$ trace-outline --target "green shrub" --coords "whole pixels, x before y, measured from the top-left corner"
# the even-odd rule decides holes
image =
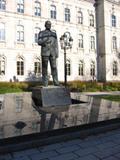
[[[71,91],[77,91],[86,92],[84,91],[89,92],[104,91],[120,91],[120,82],[112,82],[102,83],[89,81],[85,82],[81,81],[70,81],[72,82],[68,82],[68,87],[69,87]]]
[[[86,86],[85,82],[77,81],[70,81],[72,82],[68,82],[68,86],[71,90],[72,91],[85,91],[86,90]]]
[[[69,81],[67,84],[68,88],[72,91],[79,92],[88,92],[105,91],[120,91],[120,82],[113,82],[101,83],[89,81],[85,82],[81,81]],[[16,92],[31,91],[32,89],[32,87],[39,86],[43,85],[40,83],[42,82],[0,82],[0,94],[7,93]],[[52,82],[48,83],[51,84],[52,84]],[[63,82],[62,84],[64,85]]]
[[[108,82],[104,83],[103,88],[105,89],[103,90],[110,91],[120,91],[120,82]]]
[[[31,88],[37,86],[41,86],[41,82],[0,82],[0,94],[7,93],[16,92],[31,91]]]

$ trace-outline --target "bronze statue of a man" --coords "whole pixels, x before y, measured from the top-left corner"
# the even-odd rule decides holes
[[[38,45],[42,46],[41,47],[42,66],[42,78],[43,84],[44,86],[48,86],[48,60],[50,63],[52,76],[53,80],[53,84],[56,86],[60,85],[59,84],[58,80],[58,76],[56,62],[56,58],[58,58],[58,45],[57,36],[55,32],[51,31],[51,23],[50,21],[46,21],[45,23],[45,27],[46,29],[42,31],[39,32],[38,39]]]

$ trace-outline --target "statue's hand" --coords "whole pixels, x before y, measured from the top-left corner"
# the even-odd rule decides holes
[[[49,39],[45,42],[48,44],[51,44],[52,41]]]
[[[43,47],[45,47],[46,46],[44,42],[43,44],[40,45]]]

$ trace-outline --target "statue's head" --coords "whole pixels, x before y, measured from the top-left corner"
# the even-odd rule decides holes
[[[45,24],[45,28],[49,30],[51,29],[51,22],[50,21],[46,21]]]

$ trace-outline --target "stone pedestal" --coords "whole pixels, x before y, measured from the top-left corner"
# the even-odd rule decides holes
[[[69,90],[64,87],[55,86],[41,87],[37,86],[39,87],[34,87],[32,91],[32,97],[34,101],[37,106],[45,107],[60,106],[70,105],[71,103],[70,93]]]

